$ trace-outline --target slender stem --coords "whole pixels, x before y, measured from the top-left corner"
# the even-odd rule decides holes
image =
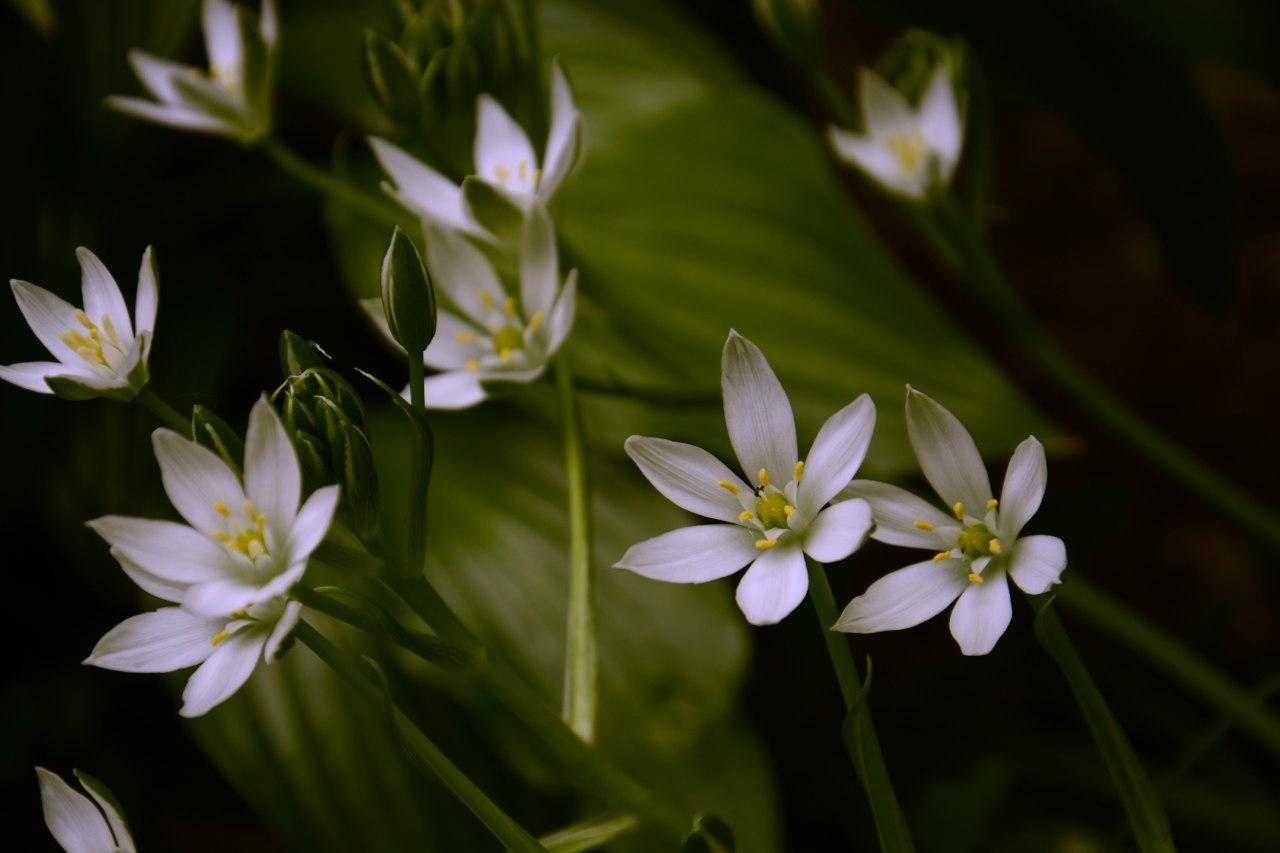
[[[143,388],[133,399],[163,424],[187,437],[191,437],[191,422],[161,398],[148,386]]]
[[[503,811],[442,752],[395,702],[391,700],[393,720],[415,754],[434,774],[445,787],[483,823],[493,836],[511,851],[540,851],[545,850],[534,837]],[[381,689],[365,665],[333,644],[305,621],[300,621],[293,634],[334,670],[341,679],[373,701],[379,701]]]
[[[563,357],[556,361],[556,377],[561,409],[566,474],[568,481],[568,507],[570,538],[569,558],[569,582],[563,703],[563,719],[586,743],[593,740],[597,697],[597,657],[592,610],[591,539],[588,483],[580,418],[574,394],[573,377],[567,359]]]
[[[1205,702],[1226,714],[1237,726],[1270,752],[1274,759],[1280,760],[1280,721],[1252,696],[1218,671],[1202,658],[1151,624],[1135,611],[1109,598],[1077,576],[1056,589],[1056,600],[1141,655]]]
[[[260,143],[261,150],[284,172],[308,187],[370,217],[390,225],[404,224],[405,215],[380,199],[349,183],[313,165],[298,155],[278,140],[268,139]]]
[[[419,425],[413,435],[407,527],[407,556],[406,573],[416,577],[424,571],[426,544],[426,513],[430,474],[431,437],[426,422],[424,365],[422,357],[418,355],[408,357],[410,405]]]
[[[838,617],[834,598],[823,565],[806,559],[809,579],[809,596],[817,615],[819,629],[824,638],[844,703],[847,715],[844,726],[845,744],[856,772],[868,798],[881,847],[885,851],[913,851],[910,832],[893,788],[879,743],[871,713],[865,701],[863,684],[844,635],[831,630]]]
[[[1185,775],[1206,755],[1212,750],[1217,743],[1228,735],[1235,721],[1231,715],[1224,715],[1186,744],[1173,764],[1173,775],[1178,776]],[[1271,697],[1280,692],[1280,673],[1273,673],[1258,684],[1250,693],[1250,699],[1261,709]]]

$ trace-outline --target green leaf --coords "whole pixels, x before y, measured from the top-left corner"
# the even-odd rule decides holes
[[[582,853],[599,848],[635,830],[640,825],[634,816],[627,814],[606,814],[585,820],[543,836],[538,840],[549,853]]]
[[[192,424],[191,428],[193,440],[216,453],[232,470],[240,472],[244,457],[244,441],[235,430],[213,411],[203,405],[195,404],[192,411]]]
[[[289,330],[281,332],[279,343],[279,355],[282,371],[286,377],[298,376],[310,368],[326,367],[329,363],[326,355],[316,344]]]
[[[1032,599],[1032,607],[1036,610],[1035,631],[1038,640],[1058,665],[1067,681],[1121,798],[1139,849],[1147,853],[1175,850],[1170,827],[1162,804],[1138,758],[1060,622],[1053,607],[1052,594]]]

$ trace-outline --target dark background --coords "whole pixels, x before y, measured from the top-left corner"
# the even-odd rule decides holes
[[[1150,420],[1264,503],[1276,504],[1280,460],[1274,441],[1280,370],[1280,30],[1269,4],[998,4],[986,12],[918,2],[829,11],[833,70],[844,81],[908,23],[967,37],[990,83],[995,108],[992,232],[1000,257],[1031,307],[1075,360]],[[57,3],[58,27],[44,36],[7,4],[0,8],[0,78],[4,119],[2,270],[67,292],[77,277],[72,248],[92,246],[130,294],[142,247],[159,246],[162,314],[152,362],[168,364],[158,390],[176,403],[234,407],[274,380],[276,334],[287,326],[396,375],[338,279],[316,201],[252,153],[220,141],[170,133],[124,120],[100,107],[104,94],[136,91],[117,43],[142,16],[171,14],[166,3]],[[150,425],[141,413],[103,401],[74,405],[0,387],[5,593],[0,623],[5,650],[0,780],[11,811],[11,849],[48,849],[31,765],[89,769],[116,789],[143,850],[268,850],[283,842],[222,778],[186,733],[165,679],[109,673],[77,665],[106,628],[137,610],[137,598],[81,521],[118,507],[163,507],[144,440]],[[960,665],[943,619],[903,634],[869,637],[860,646],[879,662],[874,699],[881,740],[922,849],[1123,849],[1129,844],[1122,813],[1063,682],[1033,639],[1027,611],[1016,609],[1013,626],[992,655]],[[1051,460],[1051,493],[1036,524],[1068,541],[1073,567],[1250,687],[1276,675],[1280,640],[1276,556],[1100,430],[1016,351],[962,287],[935,268],[889,204],[851,179],[849,185],[900,259],[1040,408],[1076,439],[1074,453]],[[1274,849],[1280,835],[1276,767],[1247,740],[1227,734],[1190,769],[1178,768],[1183,749],[1215,716],[1127,651],[1067,616],[1068,628],[1162,791],[1184,849]],[[831,735],[838,723],[834,686],[805,607],[779,628],[752,632],[756,653],[741,705],[765,740],[776,773],[787,847],[799,850],[874,844],[845,756]],[[762,85],[818,117],[817,109],[742,8],[699,3],[690,9]],[[289,138],[319,161],[342,125],[296,102],[287,86],[279,95]],[[832,571],[838,601],[847,601],[876,575],[903,562],[900,552],[872,544],[851,572]],[[38,346],[9,306],[0,351],[5,363],[33,358]],[[287,16],[325,13],[325,4],[286,3]],[[194,32],[173,40],[196,59]]]

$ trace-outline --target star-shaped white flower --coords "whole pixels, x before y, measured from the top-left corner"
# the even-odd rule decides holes
[[[829,128],[829,140],[837,154],[866,173],[888,190],[913,199],[922,199],[936,186],[944,186],[949,182],[959,160],[963,141],[963,129],[950,74],[940,65],[934,72],[919,107],[915,109],[900,92],[869,69],[862,69],[859,80],[864,131],[861,135],[835,127]]]
[[[1043,447],[1035,437],[1026,438],[1016,449],[1008,465],[999,501],[993,497],[987,473],[972,437],[956,417],[931,398],[908,387],[905,413],[909,436],[924,475],[948,508],[946,513],[899,487],[872,481],[854,481],[842,494],[865,499],[871,506],[876,526],[872,538],[891,544],[937,551],[933,558],[884,575],[848,605],[834,628],[856,634],[908,628],[926,621],[956,601],[950,617],[950,630],[965,655],[987,654],[1007,628],[1012,614],[1007,575],[1027,594],[1042,594],[1058,582],[1067,562],[1065,544],[1057,537],[1042,535],[1020,536],[1022,529],[1039,508],[1045,492],[1047,469]]]
[[[681,528],[632,546],[615,565],[652,579],[680,583],[699,583],[722,578],[750,564],[737,589],[737,602],[749,622],[759,625],[776,623],[791,613],[809,590],[805,554],[824,564],[844,559],[859,547],[873,524],[869,505],[857,498],[829,503],[851,480],[863,460],[874,429],[875,407],[865,393],[836,413],[822,426],[805,460],[798,456],[795,423],[788,397],[760,349],[733,330],[726,341],[721,367],[726,425],[734,451],[747,477],[745,481],[704,449],[663,439],[631,436],[625,448],[646,478],[669,500],[690,512],[722,522]]]
[[[486,94],[478,98],[473,158],[476,176],[527,213],[537,206],[546,206],[576,164],[581,148],[581,116],[559,62],[553,62],[551,77],[551,122],[541,164],[525,132],[494,98]],[[459,230],[488,239],[492,237],[476,219],[464,200],[462,187],[385,139],[370,137],[370,143],[379,162],[395,184],[385,189],[407,208],[433,225]]]
[[[509,296],[492,265],[482,252],[456,231],[427,226],[425,240],[428,264],[433,280],[461,313],[438,309],[436,335],[422,356],[427,366],[442,372],[425,379],[425,399],[428,409],[462,409],[485,400],[484,382],[529,382],[540,377],[571,331],[576,307],[577,270],[570,271],[561,286],[554,224],[544,207],[532,209],[524,224],[519,256],[519,299]],[[363,300],[362,305],[387,338],[394,343],[380,299]]]
[[[148,121],[182,129],[224,136],[250,143],[265,136],[270,129],[271,89],[278,35],[274,0],[263,0],[260,17],[255,23],[250,12],[225,0],[203,0],[202,17],[209,71],[158,58],[140,50],[131,50],[128,57],[138,77],[155,100],[111,95],[106,102],[117,110]]]
[[[166,672],[204,662],[187,686],[183,716],[198,716],[232,694],[250,676],[259,657],[269,662],[297,620],[298,607],[283,596],[304,575],[308,559],[328,530],[340,494],[337,486],[320,487],[300,506],[302,479],[297,454],[277,414],[264,396],[253,408],[246,436],[244,482],[217,454],[169,429],[156,429],[152,438],[167,495],[188,524],[108,515],[88,523],[108,544],[123,570],[143,589],[161,599],[181,604],[129,619],[104,636],[85,663],[129,672]]]
[[[135,853],[136,848],[126,823],[105,786],[80,771],[74,772],[93,800],[77,791],[55,774],[41,767],[35,768],[40,789],[42,808],[46,824],[55,840],[66,853]]]
[[[10,280],[11,287],[18,305],[29,326],[57,361],[22,363],[0,367],[0,379],[39,393],[54,393],[50,379],[61,395],[79,398],[98,396],[132,398],[148,381],[147,363],[158,307],[157,275],[150,246],[144,253],[138,279],[134,313],[132,319],[120,289],[110,272],[92,252],[82,247],[75,250],[82,270],[83,311],[47,290],[24,281]]]

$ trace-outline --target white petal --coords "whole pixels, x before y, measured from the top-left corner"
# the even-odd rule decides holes
[[[92,251],[84,247],[78,247],[75,252],[82,271],[82,295],[85,312],[93,322],[102,325],[105,317],[109,319],[119,335],[130,336],[133,328],[123,295],[113,276]]]
[[[233,511],[240,511],[246,497],[237,476],[217,454],[171,430],[162,428],[154,431],[152,437],[155,454],[161,469],[163,483],[170,500],[179,513],[197,530],[209,534],[222,529],[226,520],[214,510],[214,505],[221,500]]]
[[[548,339],[547,350],[548,357],[555,354],[560,348],[570,332],[574,323],[576,310],[577,270],[575,269],[569,272],[564,285],[556,302],[546,326]]]
[[[738,571],[759,554],[753,543],[759,534],[740,526],[727,524],[711,524],[680,528],[631,546],[615,565],[651,579],[677,583],[701,583],[721,578]]]
[[[395,184],[395,196],[402,204],[422,217],[449,228],[474,231],[479,228],[464,206],[461,188],[446,177],[398,147],[380,138],[370,136],[369,141],[376,158]]]
[[[760,349],[735,331],[731,331],[725,344],[722,360],[722,389],[727,430],[739,461],[748,478],[756,478],[760,469],[766,469],[776,485],[786,484],[792,477],[794,464],[798,459],[794,418],[787,395]]]
[[[140,336],[145,333],[153,335],[158,308],[158,279],[152,247],[148,246],[144,252],[140,266],[136,296],[134,321],[135,335]]]
[[[238,132],[236,128],[224,121],[194,108],[178,105],[157,104],[140,98],[117,96],[111,96],[106,99],[107,105],[121,112],[145,120],[179,129],[233,136]]]
[[[468,370],[444,372],[425,379],[425,404],[428,409],[449,410],[466,409],[486,399],[486,394],[477,376]]]
[[[36,767],[45,822],[54,838],[66,853],[110,853],[116,849],[115,840],[101,812],[89,799],[75,790],[55,774],[41,767]]]
[[[881,139],[857,135],[832,126],[828,131],[828,140],[833,149],[841,159],[860,169],[889,190],[913,198],[920,198],[924,196],[926,188],[925,178],[927,173],[923,168],[910,172],[904,171],[898,160]]]
[[[1043,445],[1034,437],[1029,437],[1018,445],[1009,462],[1001,491],[998,518],[1001,537],[1015,539],[1026,524],[1039,508],[1045,492],[1047,479],[1047,467]]]
[[[998,571],[982,575],[986,579],[981,583],[971,583],[961,595],[952,611],[950,619],[950,631],[965,655],[984,655],[991,651],[1010,623],[1012,612],[1011,602],[1005,572]]]
[[[865,130],[868,135],[877,136],[882,133],[914,127],[916,122],[915,115],[910,104],[901,92],[870,69],[862,68],[859,73],[859,90]]]
[[[81,365],[84,361],[60,337],[68,331],[84,331],[77,319],[78,309],[44,288],[20,280],[11,280],[10,284],[19,308],[33,332],[55,358],[69,365]]]
[[[105,785],[79,769],[73,771],[78,781],[104,815],[110,830],[115,838],[117,847],[113,853],[136,853],[136,847],[123,816],[118,809],[110,792]]]
[[[632,436],[625,441],[625,450],[651,484],[669,500],[684,509],[705,517],[735,523],[744,507],[735,495],[720,485],[722,481],[732,484],[740,494],[750,495],[751,490],[730,469],[708,452],[695,446],[659,438]]]
[[[474,147],[474,161],[477,176],[501,188],[526,194],[534,189],[534,174],[538,167],[538,161],[526,134],[497,101],[487,94],[481,94],[477,100],[476,133]],[[525,167],[521,176],[522,163]]]
[[[173,81],[176,74],[190,74],[190,67],[159,58],[140,50],[129,50],[128,59],[138,77],[148,91],[161,102],[172,103],[182,102],[182,98]]]
[[[302,605],[294,599],[285,604],[283,612],[269,636],[264,647],[263,657],[266,664],[271,664],[278,658],[281,647],[296,625],[299,619]]]
[[[338,503],[340,492],[338,485],[331,485],[317,489],[307,500],[300,509],[289,533],[289,558],[291,563],[306,560],[325,537]]]
[[[810,519],[842,489],[848,485],[864,459],[874,430],[876,415],[874,403],[868,395],[863,394],[829,418],[820,430],[805,461],[803,475],[797,490],[798,510],[803,518]]]
[[[872,513],[869,503],[860,499],[852,499],[836,503],[820,512],[805,534],[804,548],[808,555],[819,562],[830,563],[844,559],[854,552],[864,541],[872,526]]]
[[[868,633],[909,628],[928,620],[951,604],[969,585],[966,568],[962,560],[933,561],[929,560],[894,571],[878,579],[861,595],[852,600],[842,613],[835,626],[836,630],[852,633]]]
[[[424,353],[424,361],[426,365],[438,370],[456,370],[464,368],[470,359],[481,357],[486,351],[480,340],[481,333],[471,324],[446,309],[438,309],[436,334]]]
[[[1055,536],[1036,535],[1017,539],[1011,558],[1009,572],[1017,586],[1029,594],[1041,594],[1060,581],[1060,576],[1067,564],[1067,556],[1064,542]]]
[[[222,642],[190,678],[183,693],[184,704],[180,711],[181,716],[190,718],[201,716],[234,694],[252,674],[261,656],[266,637],[263,632],[246,628],[238,631]]]
[[[522,310],[526,318],[530,318],[537,312],[541,312],[545,320],[552,309],[560,283],[557,248],[554,225],[544,205],[535,205],[530,211],[524,222],[520,255],[520,281]]]
[[[234,5],[226,0],[204,0],[202,20],[206,46],[210,67],[227,76],[240,75],[244,62],[244,48],[237,11]]]
[[[889,484],[866,480],[855,480],[839,495],[844,498],[855,497],[864,499],[870,504],[876,528],[871,535],[874,540],[895,545],[939,550],[953,546],[959,527],[954,517],[949,515],[904,489]],[[916,526],[917,520],[933,526],[933,530],[925,531]]]
[[[556,191],[575,165],[581,147],[581,117],[567,80],[557,60],[552,62],[551,77],[551,119],[542,172],[538,188],[540,197],[547,199]]]
[[[116,559],[121,568],[134,583],[148,593],[163,600],[176,603],[181,601],[190,584],[172,581],[144,569],[121,549],[112,547],[110,551],[111,556]]]
[[[481,251],[457,232],[427,226],[424,233],[427,262],[434,283],[443,290],[456,307],[480,326],[494,330],[503,324],[501,311],[506,293],[493,267]]]
[[[949,72],[942,64],[936,68],[921,103],[919,117],[921,133],[930,152],[938,158],[944,180],[949,179],[959,159],[963,140],[963,130]]]
[[[261,585],[238,579],[224,579],[193,585],[187,591],[182,600],[182,607],[194,613],[211,617],[226,617],[240,610],[269,600],[285,593],[303,577],[306,569],[306,562],[299,562]]]
[[[808,579],[803,552],[793,544],[787,543],[762,552],[744,575],[737,588],[736,601],[749,622],[756,625],[775,624],[791,613],[803,599],[808,589]]]
[[[117,516],[106,516],[87,522],[89,526],[112,546],[149,573],[169,582],[186,585],[220,579],[228,573],[232,564],[227,551],[220,545],[190,527],[173,522]]]
[[[908,386],[905,411],[909,438],[925,477],[949,508],[959,501],[971,516],[980,517],[986,513],[985,504],[992,496],[988,476],[980,455],[971,436],[958,419],[936,401]]]
[[[255,404],[250,415],[246,437],[244,466],[245,488],[247,496],[266,517],[279,537],[283,538],[298,512],[301,493],[301,470],[296,451],[280,418],[264,394]]]
[[[22,388],[40,393],[51,394],[52,390],[45,380],[50,376],[58,376],[67,374],[71,372],[67,366],[60,362],[27,362],[4,366],[0,366],[0,378]]]
[[[154,673],[169,672],[193,666],[205,660],[214,652],[213,638],[223,627],[225,620],[198,616],[178,607],[169,607],[132,617],[119,624],[100,639],[84,663],[110,670],[138,673]]]

